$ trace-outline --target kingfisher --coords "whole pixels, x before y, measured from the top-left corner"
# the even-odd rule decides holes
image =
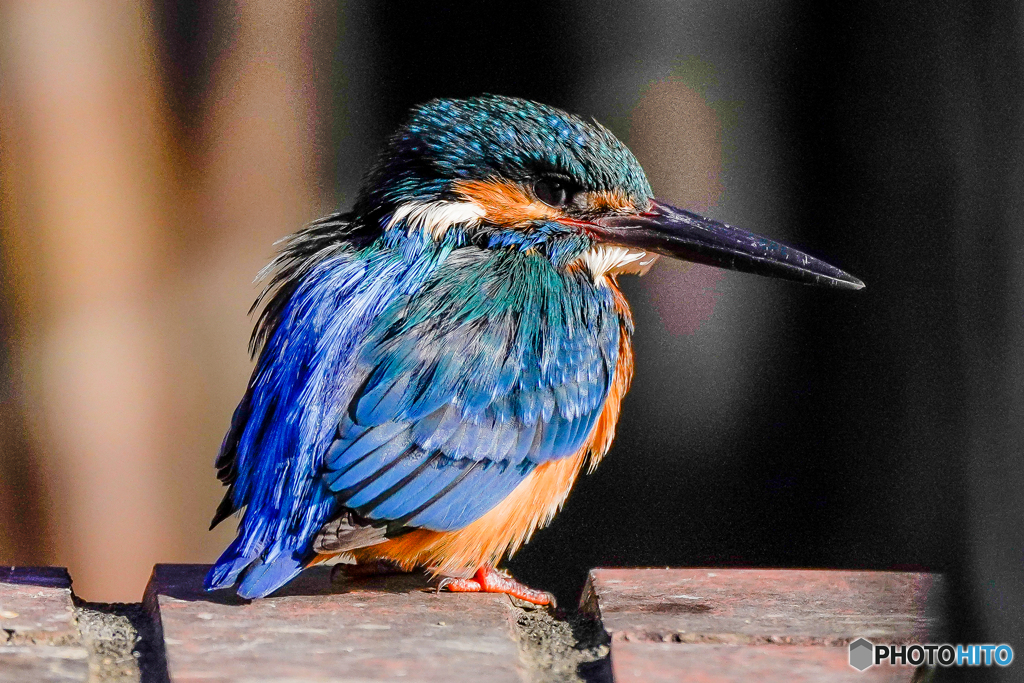
[[[609,449],[633,371],[631,311],[617,284],[620,274],[642,274],[661,256],[812,284],[860,290],[862,281],[797,249],[657,201],[637,159],[607,128],[544,104],[490,94],[468,99],[438,99],[414,108],[369,173],[351,211],[325,216],[282,241],[279,253],[261,274],[267,285],[249,313],[260,310],[249,348],[257,363],[216,460],[219,480],[228,488],[210,527],[239,512],[238,534],[205,578],[208,591],[234,586],[243,599],[264,598],[314,564],[339,561],[367,571],[425,569],[444,590],[505,593],[539,605],[553,604],[551,594],[525,586],[497,567],[558,513],[581,471],[592,472]]]

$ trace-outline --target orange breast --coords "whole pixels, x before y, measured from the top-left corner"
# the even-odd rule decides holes
[[[381,544],[355,550],[353,554],[360,563],[378,559],[389,559],[409,569],[418,566],[425,567],[436,573],[451,576],[468,575],[484,564],[495,565],[504,555],[513,553],[530,538],[535,530],[547,525],[562,506],[584,465],[592,472],[611,445],[620,412],[621,401],[629,387],[633,372],[633,355],[628,333],[624,328],[620,336],[619,353],[612,385],[604,407],[586,445],[573,456],[540,465],[504,500],[480,518],[463,529],[449,532],[415,530]],[[613,278],[606,278],[606,283],[614,292],[617,311],[627,320],[631,320],[631,313]]]

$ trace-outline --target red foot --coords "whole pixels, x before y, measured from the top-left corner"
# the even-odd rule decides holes
[[[555,608],[556,604],[554,596],[550,593],[529,588],[508,575],[489,566],[485,565],[478,569],[473,578],[445,578],[438,584],[438,590],[445,589],[452,592],[476,592],[503,593],[537,605],[549,605]]]

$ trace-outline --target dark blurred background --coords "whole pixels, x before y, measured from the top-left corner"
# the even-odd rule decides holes
[[[1021,6],[1012,2],[824,3],[761,0],[503,3],[208,3],[156,1],[149,3],[7,3],[3,9],[0,85],[3,210],[0,324],[0,563],[67,563],[79,594],[91,600],[137,600],[154,561],[210,562],[233,530],[205,531],[220,494],[211,463],[251,367],[245,352],[254,275],[272,254],[272,241],[354,198],[363,171],[410,105],[435,97],[498,93],[532,98],[599,119],[632,146],[661,198],[805,248],[867,281],[862,293],[833,292],[662,261],[649,276],[623,283],[637,316],[637,372],[613,450],[596,474],[581,479],[562,514],[509,563],[519,578],[572,600],[592,566],[687,565],[829,567],[944,571],[952,580],[953,636],[980,642],[1009,642],[1020,650],[1024,568],[1024,46]]]

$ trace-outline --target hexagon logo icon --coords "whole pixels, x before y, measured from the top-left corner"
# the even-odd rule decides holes
[[[862,672],[874,664],[873,660],[874,648],[871,642],[863,638],[860,638],[850,643],[849,648],[849,664],[858,670]]]

